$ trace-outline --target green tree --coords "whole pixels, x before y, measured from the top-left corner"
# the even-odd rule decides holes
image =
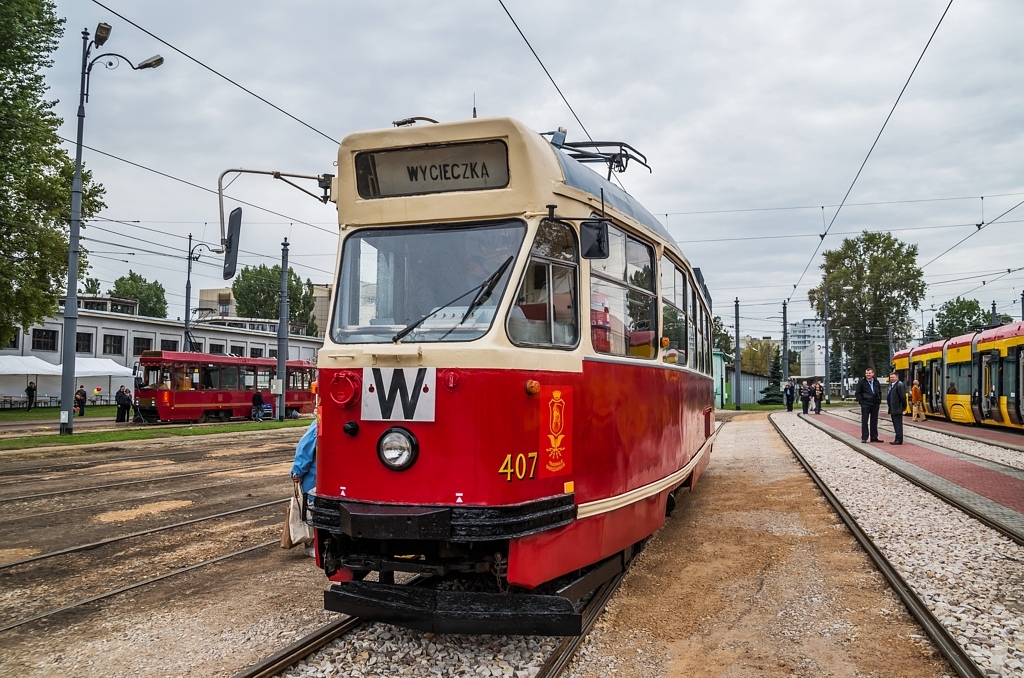
[[[964,334],[977,328],[988,324],[990,319],[989,314],[984,311],[978,301],[973,299],[966,299],[958,296],[954,299],[948,300],[940,306],[935,317],[935,329],[941,337],[950,338]]]
[[[714,316],[712,325],[713,348],[722,351],[727,357],[727,362],[731,363],[733,360],[733,352],[734,350],[732,338],[726,329],[720,316]]]
[[[256,267],[245,266],[237,275],[232,285],[232,292],[235,299],[236,313],[242,317],[267,318],[277,318],[279,314],[281,267],[277,265],[270,267],[263,264]],[[308,278],[305,284],[290,266],[289,268],[288,283],[289,309],[289,320],[291,324],[302,325],[309,336],[316,336],[318,329],[313,313],[314,309],[313,283]]]
[[[940,338],[938,332],[936,328],[934,319],[929,321],[929,322],[925,330],[923,340],[926,343],[936,340]]]
[[[772,357],[776,349],[771,340],[765,339],[750,339],[747,344],[741,351],[741,367],[743,371],[755,374],[769,375],[770,368]]]
[[[780,405],[784,403],[784,399],[781,386],[782,374],[782,370],[781,351],[777,350],[773,349],[773,355],[770,370],[768,375],[769,381],[768,386],[760,391],[762,398],[758,400],[758,404],[767,405]]]
[[[115,297],[138,300],[139,304],[139,315],[144,316],[162,318],[167,317],[167,304],[164,287],[157,281],[149,282],[142,276],[130,270],[128,274],[115,280],[113,288],[108,290],[108,294]]]
[[[794,351],[789,351],[789,373],[791,377],[796,376],[801,374],[801,362],[799,353]]]
[[[52,0],[4,0],[0,5],[0,226],[4,235],[0,240],[0,278],[5,282],[0,288],[0,341],[4,346],[18,326],[25,328],[56,314],[58,297],[66,285],[68,249],[67,227],[70,207],[74,163],[60,145],[57,131],[61,121],[52,111],[56,102],[45,100],[46,86],[41,72],[52,65],[51,54],[63,32],[63,18],[58,20]],[[83,170],[83,219],[103,209],[103,188],[94,182],[90,173]],[[87,273],[87,260],[80,260],[80,275]]]
[[[912,337],[913,324],[912,311],[920,306],[926,287],[921,270],[917,263],[918,247],[901,241],[888,233],[866,231],[856,238],[845,239],[837,249],[823,252],[823,283],[808,292],[808,297],[820,320],[825,317],[823,285],[828,285],[828,312],[831,339],[837,339],[847,347],[851,373],[860,374],[867,366],[887,370],[888,354],[888,328],[892,329],[894,343],[901,346]]]
[[[84,279],[84,288],[79,288],[79,292],[82,293],[92,295],[98,295],[101,291],[101,284],[98,278],[92,277]]]

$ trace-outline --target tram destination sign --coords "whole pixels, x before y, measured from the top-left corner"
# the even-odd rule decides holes
[[[393,197],[446,192],[503,188],[509,184],[508,148],[502,140],[488,141],[357,153],[355,161],[357,188],[361,198]]]

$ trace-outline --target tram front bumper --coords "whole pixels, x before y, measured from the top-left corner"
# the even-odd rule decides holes
[[[582,631],[582,616],[568,599],[558,595],[508,594],[439,590],[418,587],[353,581],[334,585],[324,592],[324,608],[360,618],[427,632],[454,634],[502,634],[579,636]]]

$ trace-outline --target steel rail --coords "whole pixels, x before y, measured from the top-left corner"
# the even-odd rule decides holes
[[[964,432],[947,430],[935,427],[921,426],[919,422],[911,422],[904,419],[904,426],[905,434],[908,429],[917,429],[945,435],[964,440],[986,444],[995,447],[1024,453],[1024,435],[1020,436],[1022,444],[1016,444],[994,440],[977,435],[973,435]],[[978,431],[990,431],[994,433],[1003,433],[1011,435],[1020,435],[1016,429],[1011,429],[984,424],[976,425]],[[852,421],[859,421],[859,414],[854,410],[844,410],[850,413],[849,417],[829,411],[830,414]],[[965,424],[959,424],[944,418],[934,417],[932,418],[954,426],[970,426]],[[887,426],[887,430],[891,430],[891,423],[879,421],[880,426]],[[911,434],[906,437],[913,437]]]
[[[986,674],[973,662],[963,649],[942,625],[924,602],[904,579],[841,503],[772,418],[768,416],[769,421],[828,502],[839,516],[911,614],[915,618],[959,676],[963,678],[985,678]]]
[[[8,525],[16,522],[64,513],[75,512],[81,513],[87,510],[116,505],[131,503],[163,497],[227,488],[250,479],[243,478],[221,482],[217,482],[183,489],[149,493],[134,497],[77,506],[50,511],[40,512],[9,518],[0,519],[0,526]]]
[[[813,420],[806,420],[817,429],[876,463],[884,467],[950,505],[1000,533],[1017,544],[1024,545],[1024,535],[993,517],[985,514],[966,504],[954,497],[935,488],[895,465],[865,452],[841,437],[840,433],[828,427],[824,428],[815,424]]]
[[[281,650],[235,674],[232,678],[269,678],[277,675],[319,650],[337,638],[353,630],[366,621],[356,617],[343,617],[327,624],[299,639]],[[426,580],[425,576],[417,575],[402,583],[403,585],[414,586]]]
[[[618,574],[599,588],[585,610],[582,628],[582,633],[578,636],[564,637],[541,667],[535,678],[556,678],[566,669],[576,652],[586,639],[594,624],[617,589],[628,570],[628,565],[626,570]]]
[[[114,463],[141,459],[164,458],[196,454],[200,455],[221,450],[222,446],[184,450],[176,452],[168,452],[157,454],[135,455],[116,457],[106,457],[76,461],[68,461],[61,463],[52,463],[34,466],[0,468],[0,477],[14,475],[19,473],[49,470],[53,472],[60,472],[80,470],[89,470],[98,465],[105,463]],[[13,482],[20,482],[20,478],[8,481],[0,482],[0,485],[9,484]]]
[[[104,545],[161,532],[206,521],[225,517],[280,504],[287,503],[291,499],[280,499],[268,502],[193,519],[110,538],[90,543],[41,554],[20,560],[6,563],[0,563],[0,571],[58,556],[93,549]]]
[[[42,619],[94,602],[106,599],[134,589],[191,571],[272,545],[280,543],[280,539],[275,539],[263,543],[185,567],[113,590],[29,617],[0,627],[0,634],[29,623]]]
[[[5,498],[0,498],[0,503],[5,503],[68,494],[74,494],[82,492],[156,482],[228,472],[290,463],[289,458],[278,461],[203,471],[174,474],[143,479],[98,485],[72,489]]]

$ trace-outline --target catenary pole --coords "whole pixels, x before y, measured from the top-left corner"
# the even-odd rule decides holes
[[[188,257],[186,287],[185,311],[184,322],[184,336],[183,346],[186,352],[192,352],[190,325],[191,301],[191,275],[193,263],[192,252],[192,234],[190,233],[188,237]]]
[[[733,398],[736,410],[741,410],[742,397],[741,392],[741,378],[742,370],[741,363],[739,303],[738,296],[735,300],[735,346],[734,369]]]
[[[281,281],[277,343],[277,377],[280,381],[280,392],[277,397],[277,421],[284,421],[285,417],[287,378],[286,362],[288,357],[289,316],[288,281],[288,251],[289,245],[286,237],[282,245]]]
[[[824,333],[824,357],[825,363],[824,370],[825,392],[825,402],[830,403],[831,384],[830,377],[830,355],[829,322],[828,291],[827,278],[823,278],[822,283],[824,303],[824,321],[823,325]]]
[[[789,378],[789,359],[788,336],[787,301],[783,299],[782,306],[782,325],[783,323],[782,359],[783,383],[787,382]]]
[[[992,301],[991,321],[991,325],[995,326],[999,324],[999,316],[997,310],[997,305],[995,300]]]

